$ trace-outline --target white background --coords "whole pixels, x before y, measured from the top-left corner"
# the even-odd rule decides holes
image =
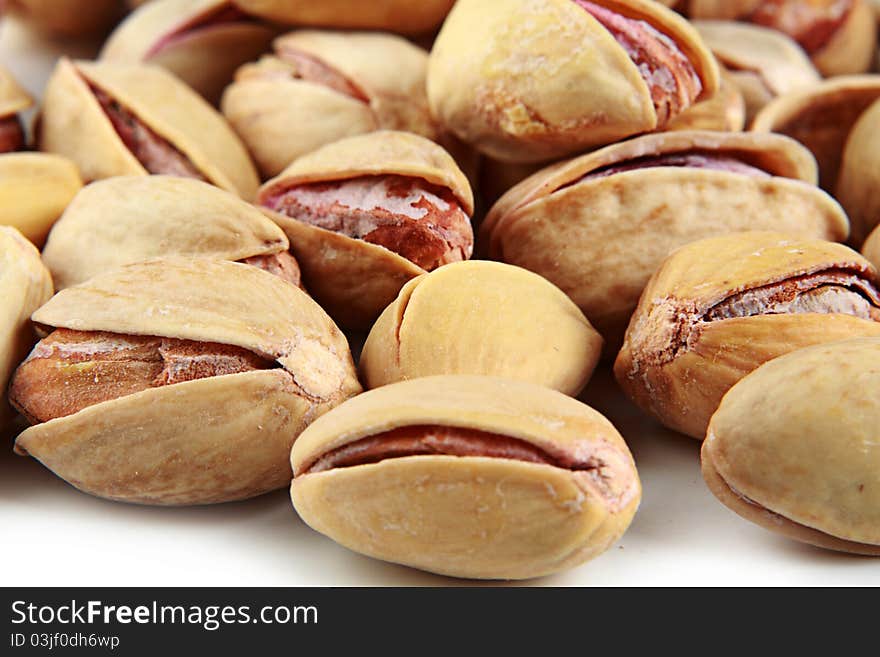
[[[297,517],[284,490],[254,500],[211,507],[174,509],[139,507],[104,501],[78,492],[30,458],[17,457],[11,452],[12,436],[4,436],[0,448],[0,582],[4,585],[187,586],[191,585],[274,586],[307,585],[331,586],[440,585],[471,584],[369,559],[346,550],[308,528]],[[530,582],[536,585],[570,586],[611,585],[811,585],[880,584],[880,560],[826,552],[780,538],[739,518],[715,500],[701,481],[698,442],[666,431],[642,416],[619,394],[608,371],[599,371],[582,398],[609,416],[629,443],[636,459],[644,489],[643,502],[631,528],[619,543],[601,557],[572,571]],[[82,57],[95,53],[92,44],[47,44],[7,20],[0,28],[0,59],[36,97],[40,91],[59,51]]]

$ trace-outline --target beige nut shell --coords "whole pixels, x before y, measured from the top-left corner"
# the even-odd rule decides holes
[[[0,66],[0,119],[6,118],[16,114],[21,111],[26,109],[32,105],[33,101],[31,97],[27,92],[4,67]]]
[[[102,47],[100,60],[124,63],[151,63],[169,70],[212,103],[218,102],[223,90],[231,80],[237,67],[257,57],[268,48],[276,29],[266,24],[251,20],[204,24],[215,14],[232,7],[230,0],[154,0],[133,13],[114,30]]]
[[[425,0],[416,4],[409,0],[371,0],[367,2],[360,0],[322,0],[318,2],[311,0],[234,0],[235,4],[245,11],[271,20],[293,25],[305,25],[335,28],[370,29],[386,30],[408,34],[420,34],[434,29],[441,23],[455,0]]]
[[[747,519],[790,538],[834,550],[880,556],[880,444],[875,440],[880,419],[876,398],[880,381],[880,338],[864,338],[816,346],[788,354],[763,365],[731,389],[712,418],[702,450],[703,474],[711,490],[722,502]]]
[[[280,225],[290,239],[291,249],[302,270],[304,284],[313,296],[342,327],[358,330],[367,330],[386,306],[392,302],[407,281],[425,273],[424,269],[388,249],[321,228],[266,210],[267,214]],[[473,194],[467,180],[450,155],[435,143],[414,134],[389,131],[380,131],[335,142],[297,160],[278,176],[264,184],[257,197],[258,204],[277,190],[293,185],[327,181],[342,181],[360,176],[392,174],[414,177],[450,189],[468,215],[473,213]]]
[[[78,284],[100,273],[125,265],[164,256],[187,255],[236,261],[255,256],[279,253],[288,249],[288,240],[282,230],[262,213],[233,194],[197,180],[157,175],[110,178],[90,184],[75,197],[62,217],[55,225],[43,251],[43,261],[50,270],[58,290]]]
[[[880,97],[880,75],[857,75],[832,78],[817,85],[792,91],[778,97],[763,108],[754,119],[750,130],[757,132],[776,132],[790,136],[806,146],[815,156],[819,165],[821,187],[831,192],[835,192],[844,146],[853,126],[864,111]]]
[[[689,130],[705,130],[735,132],[742,131],[746,125],[746,104],[742,93],[735,83],[730,73],[722,69],[721,78],[718,91],[713,97],[695,104],[668,123],[666,127],[666,131]]]
[[[41,261],[39,251],[13,227],[0,226],[0,311],[0,388],[4,393],[0,400],[0,428],[4,427],[13,415],[6,401],[5,390],[13,372],[35,341],[35,335],[29,318],[32,312],[48,300],[53,292],[51,277]]]
[[[534,577],[573,567],[603,552],[624,533],[640,501],[639,477],[623,439],[603,416],[578,401],[542,386],[491,377],[438,376],[397,383],[362,394],[314,423],[296,444],[291,456],[295,477],[290,490],[295,508],[306,523],[345,546],[374,557],[456,577],[515,579]],[[376,463],[311,473],[303,472],[316,458],[330,450],[388,430],[415,425],[435,425],[475,429],[526,441],[554,455],[597,456],[608,468],[607,488],[602,495],[588,483],[582,472],[500,458],[433,456],[392,458]]]
[[[255,64],[243,67],[223,96],[222,109],[225,116],[248,146],[266,177],[277,175],[294,160],[320,147],[340,139],[381,129],[404,130],[432,138],[437,137],[437,130],[429,114],[425,90],[428,53],[404,39],[390,34],[300,30],[275,39],[275,48],[282,60],[284,50],[293,50],[314,58],[336,70],[366,96],[366,102],[313,82],[294,78],[290,73],[290,65],[274,57],[268,57]]]
[[[842,160],[836,187],[836,196],[846,210],[851,222],[852,231],[851,242],[858,246],[862,245],[869,235],[880,223],[880,152],[880,100],[873,103],[858,119],[850,132],[843,150]]]
[[[120,139],[89,88],[87,81],[105,91],[134,113],[137,118],[183,153],[211,183],[251,200],[259,184],[257,174],[242,143],[220,115],[192,90],[171,74],[155,65],[76,62],[61,58],[46,87],[39,129],[39,141],[41,150],[68,156],[78,165],[83,176],[88,181],[120,175],[146,175],[146,171]]]
[[[619,345],[629,319],[650,276],[668,254],[684,244],[715,235],[752,230],[780,230],[808,236],[842,241],[848,234],[847,218],[835,200],[812,185],[816,178],[815,162],[804,148],[783,136],[736,133],[684,131],[649,135],[623,142],[548,168],[527,179],[505,194],[493,207],[480,228],[480,249],[490,257],[529,269],[549,279],[567,293],[611,345]],[[592,171],[634,158],[694,150],[740,157],[774,175],[769,179],[758,179],[730,172],[678,167],[658,167],[639,169],[588,181],[577,182]]]
[[[435,43],[429,60],[428,95],[432,113],[442,125],[487,155],[503,161],[539,162],[605,144],[657,128],[657,117],[648,87],[634,62],[614,38],[595,18],[571,0],[458,0]],[[714,95],[720,82],[717,64],[695,30],[681,17],[652,0],[602,0],[598,4],[648,22],[672,39],[693,64],[705,87],[700,100]]]
[[[861,255],[841,244],[777,233],[748,232],[703,240],[684,246],[666,259],[648,283],[630,323],[623,346],[614,365],[615,377],[630,398],[669,428],[703,440],[709,420],[726,392],[739,380],[766,361],[802,347],[854,337],[880,335],[880,323],[844,314],[765,314],[703,322],[703,315],[714,305],[737,293],[830,269],[853,270],[877,285],[877,271]]]
[[[0,153],[0,225],[10,225],[16,228],[37,246],[42,246],[53,224],[61,215],[82,186],[79,173],[73,162],[61,156],[39,153]]]
[[[152,335],[240,346],[278,362],[280,368],[213,377],[151,389],[84,408],[77,413],[30,427],[17,438],[16,450],[33,456],[75,486],[94,495],[129,502],[172,505],[214,503],[253,496],[287,485],[290,475],[287,459],[291,443],[310,421],[360,390],[346,339],[327,316],[305,293],[275,276],[246,265],[208,259],[174,257],[128,265],[61,292],[32,315],[37,324],[86,331],[107,331],[132,335]]]
[[[602,347],[602,339],[579,310],[563,292],[541,277],[518,267],[486,261],[469,261],[449,264],[406,284],[394,302],[386,308],[371,330],[362,351],[359,366],[365,387],[373,388],[403,380],[442,374],[467,374],[496,376],[527,381],[576,396],[588,381],[598,362]]]
[[[866,240],[862,250],[863,255],[874,264],[876,268],[880,269],[880,228],[876,228],[871,234],[867,240]]]

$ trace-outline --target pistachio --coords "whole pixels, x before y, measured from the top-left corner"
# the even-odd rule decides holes
[[[713,53],[729,73],[730,78],[742,93],[746,103],[748,121],[751,121],[760,109],[776,97],[789,91],[819,84],[821,77],[806,54],[797,43],[784,34],[758,25],[725,21],[694,21],[693,24]]]
[[[590,378],[601,353],[602,339],[579,310],[564,293],[541,277],[519,268],[498,263],[474,261],[452,264],[412,280],[403,287],[396,300],[385,309],[371,330],[361,353],[360,370],[366,388],[374,388],[407,379],[440,374],[470,374],[496,376],[533,382],[572,395],[578,394]]]
[[[124,265],[167,255],[189,255],[245,262],[279,275],[295,285],[299,285],[299,271],[296,261],[287,251],[289,244],[284,232],[258,210],[230,193],[196,180],[164,176],[135,176],[110,178],[90,184],[75,197],[54,227],[43,251],[43,258],[59,290],[81,283],[98,274]]]
[[[642,496],[637,473],[627,446],[609,421],[589,407],[558,392],[532,384],[491,377],[467,376],[439,376],[416,379],[381,387],[354,398],[313,423],[295,444],[291,457],[295,475],[291,488],[293,503],[304,522],[344,546],[373,557],[447,575],[487,579],[519,579],[535,577],[574,567],[606,551],[627,529]]]
[[[615,364],[615,375],[622,388],[641,408],[671,428],[701,440],[710,419],[725,393],[740,379],[766,361],[802,347],[854,337],[880,335],[880,297],[877,272],[867,260],[843,245],[773,233],[751,232],[704,240],[679,249],[662,264],[647,286],[627,331],[625,342]]]
[[[864,244],[862,251],[866,258],[872,262],[874,266],[880,269],[880,228],[874,230]]]
[[[346,339],[321,309],[302,291],[254,267],[212,259],[172,257],[128,265],[62,291],[32,315],[38,325],[55,329],[38,345],[16,373],[10,387],[10,399],[34,424],[16,438],[16,451],[33,456],[75,487],[94,495],[121,501],[168,505],[213,503],[246,498],[285,486],[291,477],[288,460],[291,443],[313,419],[360,391]]]
[[[60,156],[38,153],[0,153],[0,224],[14,226],[37,246],[42,246],[52,225],[60,216],[82,186],[78,170],[72,162]]]
[[[30,96],[4,68],[0,66],[0,154],[22,150],[26,144],[25,134],[21,123],[17,115],[21,111],[31,106],[32,100]]]
[[[862,73],[869,69],[877,41],[873,11],[864,0],[740,0],[732,2],[715,0],[689,0],[686,7],[691,18],[742,20],[776,30],[792,38],[805,50],[821,73],[827,76]]]
[[[81,36],[94,35],[106,32],[124,14],[124,4],[119,0],[4,0],[2,9],[19,17],[52,35],[69,36]]]
[[[806,146],[815,156],[819,165],[821,187],[835,193],[845,143],[854,125],[864,111],[880,98],[880,75],[839,76],[808,88],[799,89],[780,96],[763,108],[754,119],[751,130],[757,132],[774,132],[788,135]]]
[[[627,323],[650,276],[668,254],[684,244],[715,235],[752,230],[785,230],[804,236],[840,240],[848,235],[846,215],[832,198],[812,185],[816,178],[815,162],[807,151],[792,140],[780,136],[714,132],[673,132],[636,138],[543,170],[512,189],[492,208],[480,229],[480,249],[491,258],[526,268],[547,278],[569,295],[613,348],[620,344]]]
[[[316,2],[309,0],[233,0],[243,11],[271,20],[290,25],[318,26],[322,27],[385,30],[407,34],[418,34],[433,31],[442,21],[456,0],[424,0],[416,5],[409,0],[384,0],[380,2],[364,2],[360,0],[323,0]]]
[[[221,104],[223,113],[251,151],[263,174],[268,177],[277,175],[294,160],[320,147],[343,138],[380,129],[403,130],[433,139],[439,136],[428,110],[425,88],[427,52],[395,35],[302,30],[275,39],[275,54],[243,67],[236,73],[236,81],[226,90]]]
[[[880,187],[880,116],[880,98],[862,114],[852,127],[843,150],[842,160],[836,187],[836,196],[846,210],[851,222],[852,230],[851,240],[854,245],[861,246],[869,235],[880,223],[880,199],[877,194]]]
[[[697,103],[679,115],[666,126],[666,131],[689,130],[706,130],[736,132],[742,131],[746,123],[746,104],[742,93],[729,72],[722,68],[719,88],[718,92],[711,98]]]
[[[875,439],[880,416],[876,402],[880,380],[880,338],[863,338],[815,346],[788,354],[762,365],[730,390],[711,420],[702,450],[702,473],[710,489],[721,502],[746,519],[789,538],[832,550],[880,556],[880,491],[877,474],[880,469],[880,446]]]
[[[41,262],[39,252],[14,228],[0,225],[0,324],[0,390],[5,390],[13,370],[24,357],[35,340],[29,320],[30,314],[50,298],[53,292],[51,277]],[[12,416],[4,394],[0,401],[0,428],[4,427]]]
[[[119,175],[169,174],[202,179],[248,199],[252,198],[260,182],[244,147],[219,114],[177,78],[158,67],[135,64],[73,62],[61,58],[47,85],[38,135],[41,150],[69,156],[78,166],[88,181]]]
[[[224,89],[239,66],[257,57],[268,48],[276,30],[238,10],[229,0],[155,0],[131,14],[107,39],[100,54],[100,60],[124,63],[147,63],[162,66],[176,75],[212,103],[217,103]]]
[[[429,62],[428,95],[432,113],[443,126],[494,159],[516,162],[541,162],[664,127],[669,121],[696,102],[710,97],[717,91],[719,74],[717,64],[696,33],[683,18],[657,3],[645,0],[537,0],[526,4],[517,0],[458,0],[435,43]]]
[[[473,238],[469,217],[473,210],[473,196],[465,176],[441,146],[411,133],[379,131],[338,141],[301,158],[261,188],[257,200],[289,236],[292,252],[301,266],[306,287],[334,319],[347,329],[367,329],[408,280],[446,263],[467,259],[471,255]]]

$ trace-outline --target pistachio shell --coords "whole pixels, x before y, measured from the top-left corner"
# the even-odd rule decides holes
[[[387,30],[407,34],[417,34],[430,31],[439,25],[453,4],[455,0],[425,0],[416,4],[408,0],[373,0],[367,3],[360,0],[323,0],[316,2],[309,0],[233,0],[237,5],[247,12],[286,24],[344,28]]]
[[[790,538],[826,548],[854,553],[880,555],[880,444],[875,440],[880,414],[876,401],[880,379],[880,338],[864,338],[816,346],[788,354],[761,366],[731,389],[712,418],[702,450],[703,473],[711,490],[722,502],[747,519]]]
[[[225,93],[222,102],[223,113],[249,147],[265,176],[275,176],[296,159],[322,146],[343,138],[380,129],[406,130],[431,138],[437,137],[437,131],[430,117],[425,93],[427,52],[402,38],[388,34],[329,32],[302,30],[277,38],[274,45],[279,56],[265,58],[256,64],[243,67]],[[315,59],[342,75],[362,93],[366,100],[347,95],[322,84],[294,77],[295,64],[285,63],[284,56],[289,50]]]
[[[619,344],[630,316],[648,279],[663,259],[679,246],[707,237],[734,232],[764,229],[784,230],[805,236],[839,240],[846,238],[848,230],[845,214],[833,199],[808,183],[815,183],[816,167],[809,153],[792,140],[779,136],[713,132],[672,132],[645,136],[601,149],[537,173],[508,192],[490,211],[480,230],[481,249],[490,257],[529,269],[549,279],[570,296],[612,347]],[[584,181],[583,176],[602,168],[641,157],[695,150],[742,158],[774,176],[765,180],[732,172],[684,167],[650,167]]]
[[[718,304],[739,294],[826,271],[847,271],[877,288],[878,274],[868,261],[844,245],[774,233],[751,232],[704,240],[682,247],[664,262],[651,279],[632,318],[623,347],[615,364],[615,376],[626,393],[643,409],[669,427],[702,440],[710,418],[725,393],[745,375],[772,358],[805,346],[860,336],[880,335],[880,323],[848,314],[814,312],[767,314],[760,309],[747,315],[712,320],[707,313]]]
[[[0,224],[14,226],[38,246],[42,245],[52,225],[58,218],[83,185],[76,167],[72,162],[60,156],[37,153],[0,153]]]
[[[821,81],[821,77],[802,48],[788,36],[774,30],[756,25],[727,21],[693,21],[694,25],[707,45],[723,65],[733,71],[733,80],[739,83],[739,87],[745,98],[749,117],[753,117],[771,99],[792,90],[817,84]]]
[[[23,89],[6,69],[0,66],[0,119],[11,116],[31,106],[33,101],[30,95]]]
[[[295,476],[291,489],[294,506],[306,523],[343,545],[367,555],[447,575],[477,578],[528,578],[570,568],[600,554],[622,535],[634,515],[640,499],[640,487],[632,458],[621,437],[604,417],[574,399],[540,386],[492,377],[441,376],[416,379],[379,388],[357,397],[314,423],[301,437],[291,454]],[[519,440],[559,457],[584,460],[597,459],[607,487],[601,493],[586,472],[504,458],[432,455],[389,458],[375,463],[308,472],[311,462],[329,451],[395,428],[427,425],[473,429]]]
[[[26,355],[34,341],[34,337],[29,318],[33,311],[48,300],[52,293],[52,283],[50,275],[40,260],[39,252],[14,228],[0,225],[0,390],[5,391],[0,401],[0,429],[7,423],[11,416],[5,394],[6,387],[13,370]]]
[[[872,103],[880,98],[880,75],[839,76],[815,86],[794,91],[780,96],[763,108],[755,118],[751,130],[757,132],[775,132],[785,134],[797,140],[810,149],[818,161],[820,172],[820,183],[823,188],[833,192],[836,187],[843,149],[849,134],[858,118]]]
[[[721,80],[718,92],[712,97],[696,104],[668,123],[666,131],[691,130],[707,130],[733,132],[738,132],[743,130],[746,124],[746,105],[743,95],[728,71],[722,70]]]
[[[305,286],[331,316],[344,327],[356,330],[367,330],[387,305],[392,302],[407,281],[427,272],[405,258],[383,247],[314,226],[270,211],[264,210],[286,232],[291,244],[291,250],[301,267]],[[340,181],[367,175],[395,174],[419,178],[451,190],[469,216],[473,210],[473,195],[466,178],[454,161],[441,147],[426,139],[409,133],[381,131],[344,139],[324,147],[297,160],[275,178],[264,184],[258,195],[257,203],[289,185],[336,180]]]
[[[435,43],[429,62],[428,95],[433,115],[445,127],[493,158],[515,162],[539,162],[609,143],[659,127],[648,84],[624,48],[587,10],[570,0],[537,0],[527,3],[516,0],[458,0]],[[717,91],[719,73],[715,60],[686,20],[657,3],[646,0],[601,0],[598,4],[631,18],[641,19],[671,39],[692,64],[704,88],[698,99],[707,99]]]
[[[845,22],[826,45],[819,51],[813,54],[813,61],[819,71],[827,77],[864,73],[870,69],[877,46],[877,34],[873,11],[864,0],[855,0],[854,6]]]
[[[53,229],[43,252],[43,260],[52,273],[56,288],[60,290],[82,282],[98,274],[126,264],[172,255],[190,255],[236,261],[255,256],[277,253],[288,249],[288,241],[282,230],[259,211],[234,195],[197,180],[164,176],[113,177],[90,184],[77,195]]]
[[[328,317],[303,292],[272,275],[246,265],[199,258],[167,258],[123,267],[61,292],[33,314],[34,321],[44,325],[90,331],[108,331],[128,335],[153,335],[240,346],[278,362],[282,368],[218,376],[159,387],[89,406],[73,414],[33,426],[17,437],[16,450],[36,457],[63,478],[90,494],[125,501],[156,504],[212,503],[244,498],[284,486],[291,476],[286,461],[292,441],[311,420],[360,391],[346,340]]]
[[[100,56],[100,60],[123,63],[148,63],[161,66],[176,75],[212,103],[218,102],[225,86],[230,82],[237,67],[255,58],[267,49],[276,32],[274,28],[243,15],[238,19],[226,18],[218,23],[215,19],[234,8],[230,0],[156,0],[134,12],[114,30],[103,46]]]
[[[846,210],[851,222],[852,229],[851,242],[856,245],[861,245],[880,222],[880,138],[880,99],[867,109],[856,122],[850,132],[843,150],[842,160],[836,190],[836,196]]]
[[[874,230],[864,244],[862,251],[866,258],[872,262],[876,268],[880,268],[880,228]]]
[[[527,381],[577,395],[589,379],[601,354],[602,340],[576,306],[558,289],[541,277],[516,267],[483,261],[453,263],[410,281],[404,286],[394,303],[387,307],[371,330],[361,354],[360,369],[366,388],[373,388],[407,379],[440,374],[471,374],[496,376]]]
[[[3,5],[6,10],[23,18],[51,34],[66,36],[80,36],[97,34],[109,29],[115,21],[122,17],[123,8],[119,0],[9,0]]]
[[[133,64],[73,62],[61,59],[46,87],[39,133],[40,149],[69,156],[76,163],[87,181],[119,175],[145,175],[147,171],[122,142],[88,86],[92,84],[106,92],[135,114],[138,119],[187,157],[203,176],[216,185],[250,200],[253,196],[260,182],[244,147],[220,115],[194,92],[176,78],[159,67]]]

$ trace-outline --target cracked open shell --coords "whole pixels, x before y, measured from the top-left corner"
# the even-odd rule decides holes
[[[541,277],[518,267],[485,261],[469,261],[449,264],[406,284],[394,302],[385,309],[370,332],[362,351],[359,365],[365,387],[373,388],[402,380],[441,374],[471,374],[497,376],[540,384],[576,396],[590,378],[601,354],[602,339],[575,305],[563,292]]]
[[[644,136],[605,148],[543,170],[514,187],[494,205],[480,229],[480,249],[491,258],[523,267],[546,277],[568,294],[612,347],[618,345],[645,284],[666,256],[682,245],[711,236],[748,230],[776,230],[840,241],[848,236],[848,220],[837,202],[816,187],[816,163],[804,148],[785,136],[714,132],[671,132]]]
[[[698,30],[704,41],[728,72],[729,79],[739,88],[746,102],[747,114],[749,122],[759,110],[774,98],[795,89],[817,85],[822,78],[802,48],[788,36],[771,29],[755,25],[730,21],[693,21],[693,26]]]
[[[171,173],[200,178],[250,200],[259,185],[257,174],[245,148],[223,117],[185,84],[157,65],[75,62],[62,58],[57,65],[46,87],[38,133],[38,142],[41,150],[67,156],[76,163],[86,181],[121,175],[145,175],[149,173]]]
[[[240,347],[267,361],[272,367],[152,387],[83,408],[72,414],[33,425],[16,438],[16,451],[30,455],[77,488],[97,496],[121,501],[167,505],[204,504],[248,498],[288,485],[290,477],[289,453],[292,442],[311,421],[360,390],[346,339],[327,316],[304,292],[268,273],[240,264],[199,258],[167,258],[123,267],[61,292],[34,313],[33,320],[41,326],[133,336],[154,336]]]
[[[880,389],[880,338],[864,338],[816,346],[779,357],[752,372],[729,391],[712,418],[702,450],[702,470],[706,483],[718,499],[743,518],[794,540],[837,551],[880,556],[880,442],[876,441],[880,410],[876,400]]]
[[[434,29],[441,23],[453,4],[455,0],[426,0],[416,3],[409,0],[322,0],[318,3],[313,0],[234,0],[235,4],[248,13],[285,24],[336,28],[385,30],[407,34],[420,34]]]
[[[870,262],[845,245],[775,233],[747,232],[704,240],[680,248],[663,263],[646,287],[629,327],[614,369],[619,384],[633,401],[668,427],[702,440],[710,419],[725,393],[739,380],[765,362],[796,349],[827,342],[865,336],[880,336],[880,278]]]
[[[280,225],[290,240],[291,250],[301,267],[305,286],[322,307],[343,327],[356,330],[367,330],[388,304],[394,300],[406,282],[426,273],[425,269],[389,248],[331,230],[267,209],[270,217]],[[273,198],[291,188],[314,183],[342,183],[363,177],[396,176],[427,183],[447,191],[468,218],[473,212],[473,194],[465,176],[448,153],[435,143],[411,133],[381,131],[337,141],[297,160],[279,175],[262,186],[256,200],[259,205],[268,206]]]
[[[425,51],[402,38],[391,34],[302,30],[279,37],[274,42],[275,54],[265,56],[256,63],[243,66],[223,96],[222,111],[252,153],[264,176],[275,176],[297,158],[338,139],[382,129],[410,131],[432,139],[438,137],[438,131],[429,113],[425,88],[428,55]]]
[[[235,261],[287,252],[288,241],[283,231],[260,211],[233,194],[196,180],[166,176],[112,177],[90,184],[77,195],[54,227],[43,251],[43,261],[50,270],[58,290],[81,283],[96,275],[124,265],[170,255],[188,255]]]
[[[458,0],[434,44],[429,63],[428,95],[432,113],[445,128],[495,159],[519,162],[546,161],[660,128],[693,103],[713,96],[720,82],[717,63],[696,32],[681,16],[651,0],[528,0]]]
[[[364,393],[314,422],[295,445],[291,457],[295,475],[291,488],[294,507],[307,524],[342,545],[369,556],[446,575],[487,579],[520,579],[541,576],[576,566],[606,551],[626,530],[639,504],[641,492],[637,471],[625,442],[609,421],[586,405],[548,388],[494,377],[438,376],[397,383]]]
[[[32,105],[33,101],[31,97],[27,92],[6,69],[0,66],[0,120],[7,119],[26,109]]]
[[[38,250],[14,228],[0,225],[0,313],[0,388],[3,392],[0,402],[0,429],[10,420],[12,414],[7,402],[5,392],[10,376],[36,340],[29,315],[51,298],[53,290],[51,277],[41,261]]]
[[[100,60],[127,63],[146,63],[158,65],[172,72],[212,103],[218,102],[223,90],[231,80],[237,67],[252,60],[268,49],[277,29],[243,13],[228,0],[155,0],[133,13],[114,30],[105,43],[100,54]]]

